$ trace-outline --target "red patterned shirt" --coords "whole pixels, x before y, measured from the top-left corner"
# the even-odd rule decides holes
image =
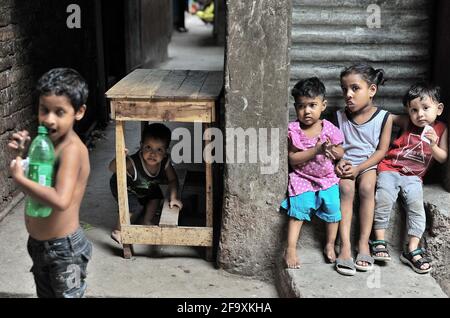
[[[431,152],[431,148],[428,143],[421,140],[421,134],[423,129],[414,125],[410,122],[406,131],[402,132],[401,136],[394,141],[384,159],[378,164],[378,172],[387,171],[393,171],[398,172],[403,175],[423,177],[432,163],[433,159]],[[437,144],[439,144],[439,141],[446,128],[446,124],[436,121],[431,125],[434,129],[438,137]]]

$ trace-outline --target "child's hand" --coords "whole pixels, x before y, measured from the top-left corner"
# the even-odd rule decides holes
[[[346,165],[351,164],[347,161],[342,159],[336,164],[336,168],[335,168],[337,176],[340,178],[342,178],[344,173],[344,168],[345,170]]]
[[[171,199],[169,203],[169,207],[172,208],[176,206],[181,210],[183,207],[183,205],[181,201],[177,199]]]
[[[327,138],[326,142],[322,144],[323,152],[326,157],[332,160],[336,160],[338,153],[336,149],[337,149],[337,145],[332,144],[329,138]]]
[[[20,156],[22,156],[25,148],[26,143],[31,140],[31,139],[28,132],[29,131],[24,130],[17,132],[16,132],[12,135],[10,141],[8,142],[8,146],[10,149],[17,150]]]
[[[22,158],[19,156],[17,156],[16,159],[11,161],[10,166],[10,172],[12,177],[16,180],[19,178],[24,177],[24,169],[22,163]]]
[[[359,172],[357,167],[354,167],[349,161],[341,159],[336,166],[336,173],[339,178],[346,179],[355,179]]]
[[[355,180],[359,173],[359,169],[357,166],[353,166],[351,164],[345,165],[343,171],[341,179],[348,179]]]
[[[432,128],[431,128],[423,135],[430,140],[430,147],[432,147],[436,145],[438,141],[439,138],[436,133],[434,129]]]
[[[339,154],[338,150],[339,145],[330,145],[330,151],[329,149],[330,154],[328,156],[326,152],[326,154],[329,159],[336,160],[338,158]]]
[[[320,140],[319,138],[314,148],[317,155],[318,154],[324,154],[325,152],[325,143],[321,141]]]

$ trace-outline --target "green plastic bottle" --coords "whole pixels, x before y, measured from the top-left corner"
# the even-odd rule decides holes
[[[28,175],[27,174],[28,179],[32,180],[42,185],[50,187],[53,185],[53,173],[55,157],[53,144],[48,135],[48,129],[44,126],[38,126],[38,134],[32,142],[29,149],[28,156],[29,160]],[[30,197],[28,197],[25,206],[25,212],[28,216],[37,217],[48,217],[51,213],[52,209],[36,201]]]

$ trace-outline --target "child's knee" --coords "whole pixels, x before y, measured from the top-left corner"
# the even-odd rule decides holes
[[[396,198],[393,193],[383,188],[378,188],[376,191],[375,197],[376,205],[382,207],[387,206],[391,207],[396,200]]]
[[[375,183],[372,183],[368,182],[366,183],[361,183],[358,190],[360,198],[363,199],[374,199],[375,195]]]
[[[341,200],[347,200],[349,199],[353,200],[354,194],[354,185],[349,183],[341,183],[339,186]]]

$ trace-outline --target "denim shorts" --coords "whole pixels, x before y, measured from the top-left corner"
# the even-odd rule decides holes
[[[87,274],[86,270],[88,262],[91,258],[92,252],[92,243],[88,241],[82,229],[80,227],[76,232],[66,237],[44,241],[40,241],[33,238],[29,237],[27,245],[28,252],[33,262],[33,265],[30,271],[33,273],[36,286],[37,294],[38,298],[80,298],[84,295],[87,285],[85,280]]]
[[[281,204],[281,208],[287,211],[287,215],[301,221],[311,221],[311,216],[314,214],[325,222],[330,223],[340,222],[341,217],[339,187],[337,184],[327,189],[314,192],[312,191],[302,193],[284,200]]]

